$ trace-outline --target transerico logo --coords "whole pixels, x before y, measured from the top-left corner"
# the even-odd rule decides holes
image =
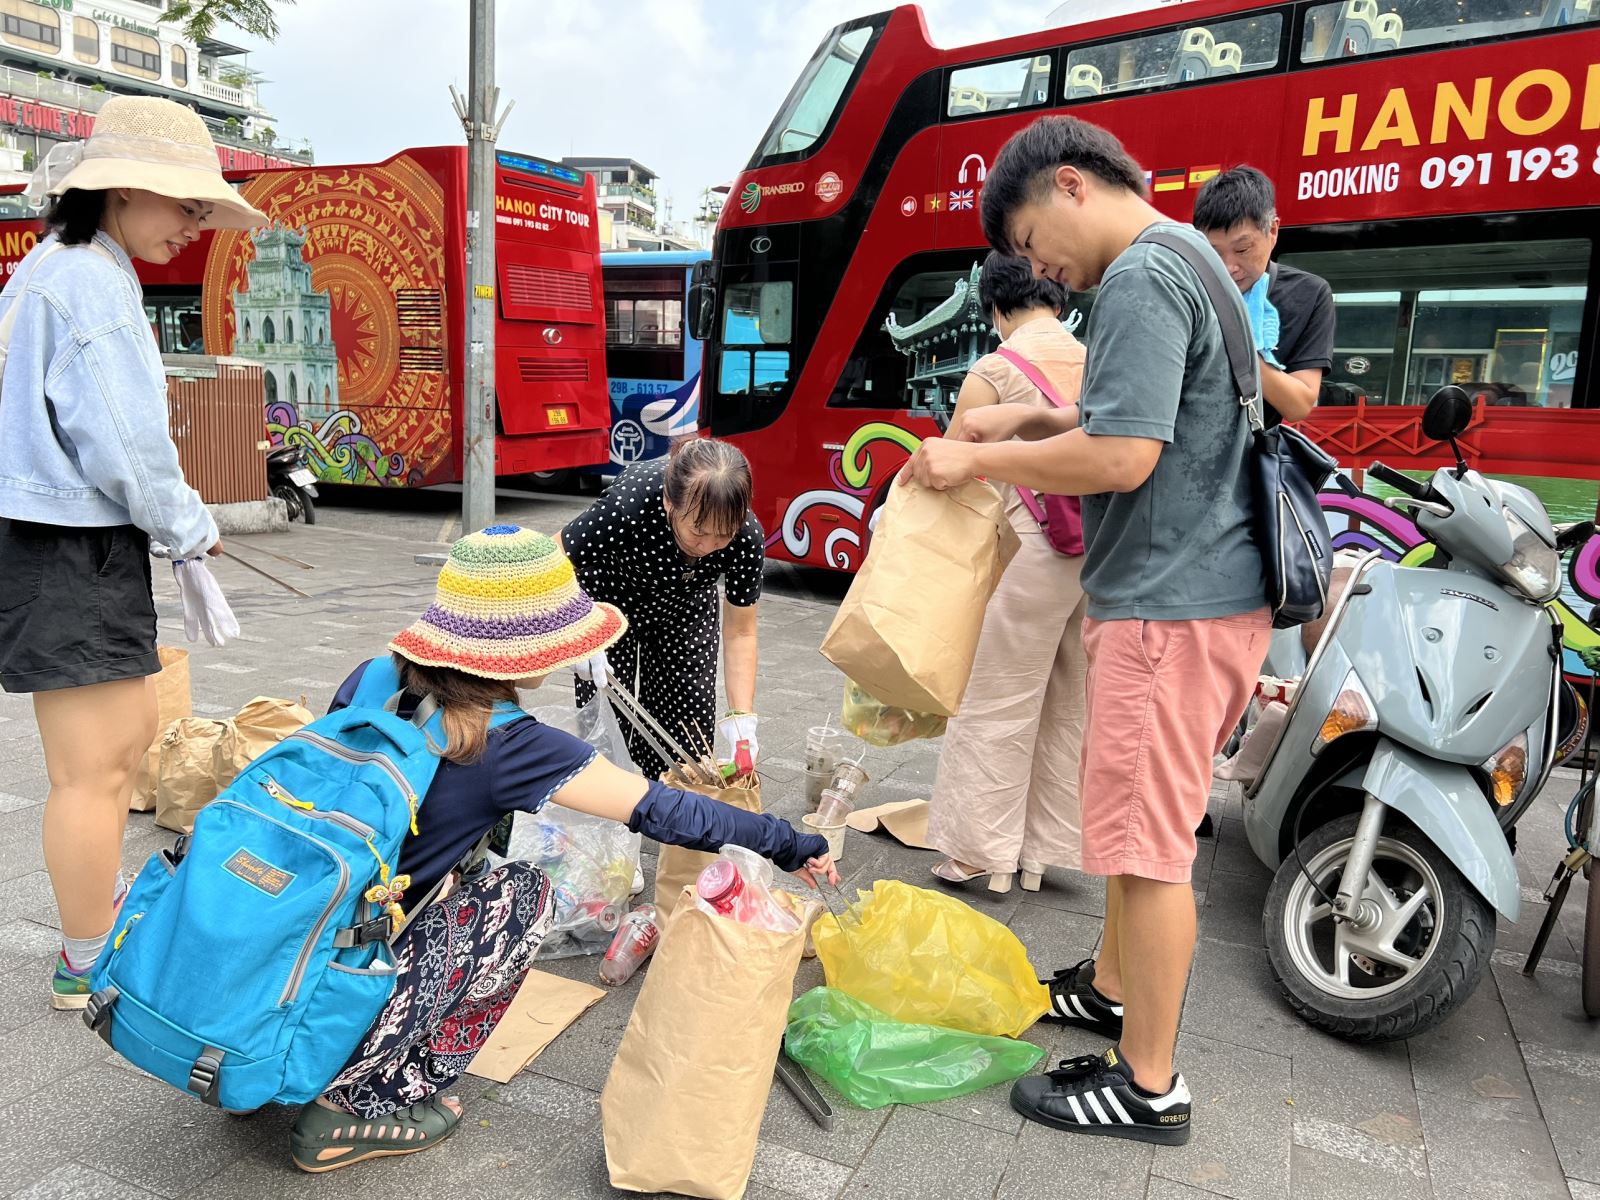
[[[740,193],[740,207],[747,213],[754,213],[759,206],[763,197],[801,193],[807,189],[803,182],[794,182],[776,185],[762,186],[752,182],[746,184]]]

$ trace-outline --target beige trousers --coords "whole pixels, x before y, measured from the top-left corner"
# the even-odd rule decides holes
[[[930,808],[929,837],[935,848],[966,865],[992,872],[1014,872],[1022,861],[1078,869],[1081,864],[1078,764],[1084,727],[1086,660],[1081,638],[1086,601],[1080,582],[1082,559],[1062,557],[1050,548],[1043,534],[1034,529],[1019,533],[1021,547],[1007,569],[987,609],[972,675],[957,716],[949,721]]]

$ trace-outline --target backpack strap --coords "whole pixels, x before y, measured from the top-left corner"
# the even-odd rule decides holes
[[[1238,293],[1231,283],[1225,285],[1234,293],[1231,297],[1225,292],[1222,278],[1200,249],[1179,235],[1158,229],[1146,231],[1136,240],[1160,245],[1172,251],[1185,261],[1194,272],[1209,298],[1216,316],[1241,406],[1245,408],[1252,431],[1258,433],[1264,429],[1264,421],[1260,407],[1260,387],[1253,342],[1248,326],[1233,302],[1238,300]]]
[[[1002,345],[994,352],[1015,366],[1056,408],[1065,408],[1069,406],[1045,375],[1029,360],[1019,353]]]

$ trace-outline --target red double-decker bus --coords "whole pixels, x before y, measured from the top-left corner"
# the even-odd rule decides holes
[[[332,483],[418,487],[461,480],[466,307],[467,159],[464,147],[409,149],[379,163],[226,173],[245,197],[274,220],[267,230],[209,232],[166,267],[137,263],[153,331],[164,353],[233,354],[264,363],[267,425],[272,439],[302,446],[320,480]],[[610,431],[598,225],[593,180],[562,165],[522,154],[497,154],[495,210],[497,473],[506,475],[581,467],[607,458]],[[39,223],[12,200],[12,220],[0,221],[0,260],[8,276],[37,239]]]
[[[1109,127],[1144,167],[1155,205],[1187,221],[1199,185],[1223,168],[1249,162],[1275,179],[1283,224],[1278,258],[1326,277],[1337,301],[1337,347],[1318,410],[1302,426],[1349,467],[1375,458],[1417,469],[1442,461],[1420,431],[1421,404],[1443,383],[1463,383],[1480,401],[1463,449],[1481,470],[1530,477],[1556,518],[1593,516],[1600,465],[1600,420],[1594,375],[1600,176],[1600,4],[1597,0],[1318,0],[1273,4],[1188,0],[1138,13],[948,51],[931,45],[921,12],[913,6],[839,25],[824,39],[733,188],[692,310],[707,335],[701,409],[704,430],[739,444],[754,464],[759,511],[774,557],[842,569],[858,566],[883,489],[920,438],[937,432],[970,361],[993,345],[975,295],[975,267],[985,253],[977,210],[987,167],[1008,136],[1045,113],[1070,113]],[[1422,539],[1397,515],[1354,501],[1339,541],[1404,554]],[[1574,590],[1600,599],[1599,543],[1574,562]],[[1092,293],[1077,298],[1070,323],[1092,340]]]

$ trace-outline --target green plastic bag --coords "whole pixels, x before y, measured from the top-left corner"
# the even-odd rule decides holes
[[[948,1099],[1021,1077],[1038,1064],[1045,1054],[1043,1047],[1009,1038],[971,1034],[936,1026],[901,1023],[859,1000],[829,987],[819,987],[801,996],[791,1005],[784,1045],[790,1057],[824,1078],[852,1104],[870,1110],[894,1103],[922,1103]]]

